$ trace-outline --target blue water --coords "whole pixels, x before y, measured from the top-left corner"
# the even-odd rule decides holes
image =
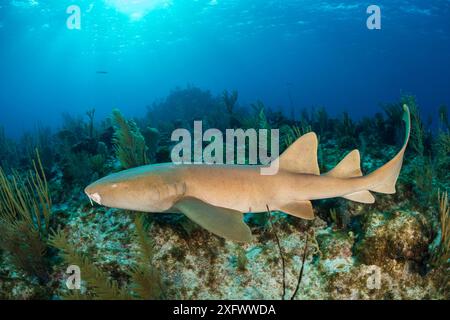
[[[288,110],[292,103],[298,112],[303,107],[325,106],[332,115],[347,110],[354,118],[380,111],[380,103],[398,101],[401,93],[411,93],[417,96],[423,112],[435,116],[441,104],[450,105],[450,0],[406,1],[395,0],[371,2],[307,0],[303,1],[285,0],[272,1],[252,0],[95,0],[1,0],[0,5],[0,123],[12,137],[41,125],[56,127],[61,123],[63,113],[82,114],[88,109],[95,107],[99,118],[107,117],[116,106],[127,116],[141,116],[153,101],[164,98],[174,87],[190,84],[219,93],[225,89],[237,89],[240,94],[240,104],[245,105],[260,99],[269,106]],[[371,3],[381,6],[382,30],[368,30],[366,26],[366,9]],[[81,30],[68,30],[66,8],[73,3],[81,8]]]

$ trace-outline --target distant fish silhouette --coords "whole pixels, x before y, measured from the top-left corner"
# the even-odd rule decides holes
[[[100,74],[107,74],[110,72],[106,71],[98,71],[95,73]]]

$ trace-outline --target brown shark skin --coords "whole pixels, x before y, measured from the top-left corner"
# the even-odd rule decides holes
[[[280,158],[280,168],[276,175],[261,175],[261,166],[238,165],[176,164],[169,163],[145,166],[127,170],[105,177],[87,187],[85,191],[89,198],[102,205],[109,207],[144,212],[167,212],[178,213],[180,208],[191,218],[208,227],[213,233],[238,241],[250,241],[250,230],[242,227],[241,222],[234,220],[227,224],[228,216],[246,212],[266,212],[267,205],[271,210],[279,210],[304,219],[314,219],[314,214],[309,201],[339,197],[364,203],[372,203],[376,200],[369,191],[390,194],[395,193],[395,185],[401,170],[404,155],[410,135],[410,118],[409,109],[404,105],[406,128],[406,132],[404,145],[394,158],[370,174],[363,177],[359,165],[360,159],[359,152],[355,150],[346,156],[335,169],[323,175],[297,172],[295,164],[298,158],[296,151],[317,152],[317,138],[313,132],[298,139]],[[304,157],[312,163],[301,163],[302,170],[317,172],[317,157]],[[242,228],[237,234],[228,233],[227,229],[236,227]],[[210,215],[216,214],[222,226],[215,224]]]
[[[236,165],[210,165],[202,164],[180,165],[166,163],[162,164],[145,166],[120,172],[106,177],[94,183],[85,189],[86,194],[91,195],[97,193],[101,196],[101,204],[110,207],[146,212],[168,212],[178,200],[184,197],[193,197],[216,206],[233,209],[242,212],[265,212],[267,204],[273,210],[280,209],[283,205],[291,202],[324,199],[340,197],[360,191],[370,190],[377,182],[382,172],[372,174],[367,176],[352,178],[337,178],[324,175],[318,175],[294,173],[282,169],[275,175],[260,175],[260,166]]]
[[[97,193],[102,199],[101,204],[108,207],[147,212],[168,212],[178,200],[184,197],[193,197],[215,206],[233,209],[242,212],[265,212],[267,204],[273,210],[280,209],[282,205],[292,202],[323,199],[343,196],[359,191],[366,190],[364,178],[354,178],[344,179],[306,174],[293,173],[280,169],[276,175],[266,176],[260,174],[260,166],[234,165],[206,165],[202,164],[180,165],[166,163],[157,165],[151,165],[124,171],[104,178],[86,188],[85,192],[89,195]]]
[[[274,210],[279,210],[284,204],[301,201],[323,199],[340,196],[365,189],[360,181],[322,176],[294,173],[280,169],[276,175],[260,175],[260,166],[208,166],[200,165],[185,168],[186,194],[204,201],[215,206],[229,208],[242,212],[265,212],[267,205]]]

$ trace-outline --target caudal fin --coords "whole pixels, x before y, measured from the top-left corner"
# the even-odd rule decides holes
[[[395,186],[401,170],[405,151],[408,144],[410,135],[411,127],[410,112],[408,106],[404,104],[403,108],[404,110],[403,121],[405,121],[406,127],[406,131],[404,143],[402,148],[393,159],[378,169],[367,176],[366,178],[369,182],[369,185],[367,189],[375,192],[387,194],[394,194],[396,190]]]

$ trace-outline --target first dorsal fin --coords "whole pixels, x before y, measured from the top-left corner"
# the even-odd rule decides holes
[[[360,166],[360,154],[358,150],[354,150],[348,154],[336,167],[324,175],[339,178],[343,178],[362,177],[362,172]]]
[[[279,164],[280,168],[292,172],[309,174],[320,175],[320,172],[317,159],[317,154],[318,142],[316,134],[313,131],[302,136],[298,139],[283,153],[281,155],[279,159]]]

